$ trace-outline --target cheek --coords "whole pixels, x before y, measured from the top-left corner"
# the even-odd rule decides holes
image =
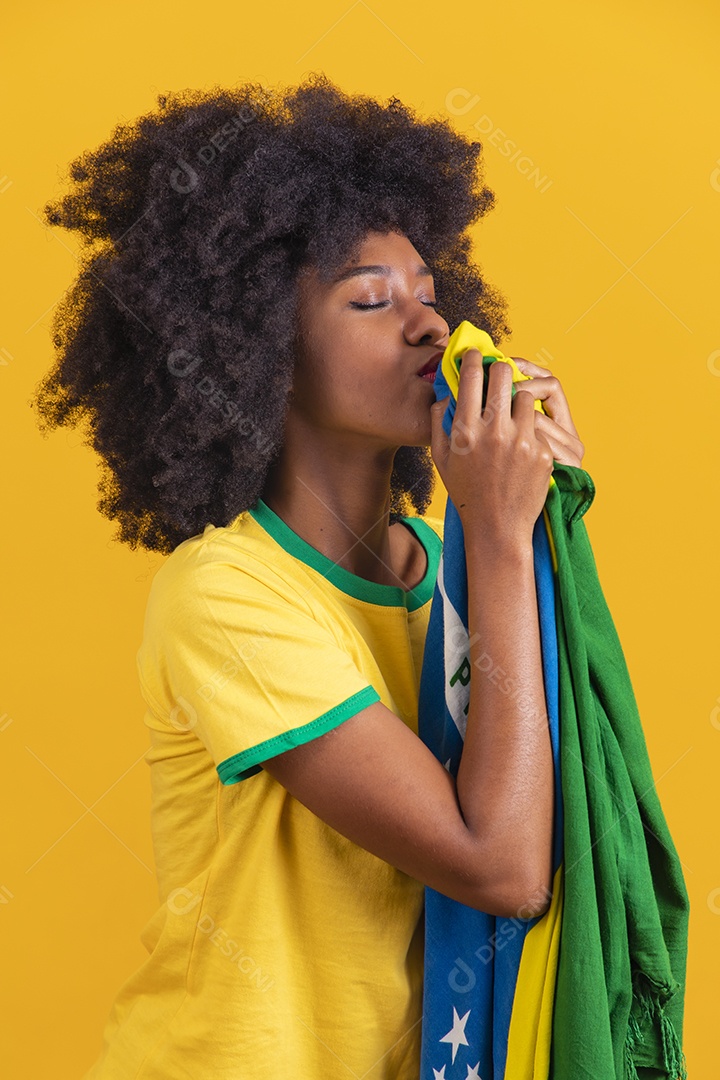
[[[342,401],[350,395],[357,395],[366,385],[371,366],[365,355],[364,350],[355,343],[349,335],[338,332],[335,341],[313,349],[296,368],[295,381],[299,387],[310,388],[314,395],[320,395],[327,400]]]
[[[407,379],[398,364],[397,350],[389,349],[386,335],[377,329],[355,325],[350,328],[340,322],[334,323],[330,320],[324,323],[321,335],[317,326],[313,326],[306,348],[296,365],[294,380],[294,401],[307,415],[320,422],[334,416],[343,425],[351,427],[355,424],[365,425],[392,417],[402,405],[407,389]]]
[[[296,364],[293,381],[293,398],[295,406],[301,408],[306,414],[315,418],[324,418],[346,411],[348,401],[358,394],[359,382],[345,363],[343,357],[327,351],[306,356]]]

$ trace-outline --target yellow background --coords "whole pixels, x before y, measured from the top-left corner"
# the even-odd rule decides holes
[[[97,461],[76,432],[61,430],[43,441],[27,401],[53,358],[50,331],[54,307],[76,274],[76,238],[40,223],[40,207],[63,190],[63,170],[76,155],[106,139],[115,123],[154,109],[160,91],[255,80],[286,85],[320,69],[346,90],[402,99],[423,114],[449,115],[458,129],[481,139],[496,208],[473,232],[483,273],[511,300],[512,337],[497,343],[505,353],[544,362],[562,380],[598,492],[585,520],[636,691],[661,801],[684,866],[692,903],[685,1042],[690,1080],[717,1077],[720,944],[720,871],[716,822],[720,736],[720,671],[718,667],[718,423],[720,400],[720,328],[717,321],[720,236],[720,144],[717,63],[720,11],[714,2],[513,3],[329,0],[299,6],[130,2],[106,7],[75,0],[62,5],[40,4],[4,15],[0,214],[4,245],[0,353],[2,393],[4,666],[0,711],[1,809],[5,826],[0,888],[3,953],[1,1058],[8,1078],[76,1080],[97,1057],[103,1024],[118,988],[146,955],[138,933],[157,905],[149,823],[149,771],[142,758],[148,743],[134,665],[148,588],[163,557],[123,548],[113,538],[117,526],[97,514]],[[443,513],[441,487],[432,508]]]

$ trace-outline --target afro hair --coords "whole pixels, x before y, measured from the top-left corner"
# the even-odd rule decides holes
[[[156,111],[115,127],[109,140],[70,163],[71,191],[42,209],[45,223],[78,232],[83,243],[77,277],[59,304],[52,323],[56,365],[43,376],[29,405],[38,409],[41,430],[88,423],[84,440],[102,459],[98,511],[121,524],[115,540],[165,554],[209,524],[225,525],[261,498],[268,469],[280,450],[293,381],[299,271],[309,264],[328,276],[351,256],[369,231],[397,231],[407,236],[433,270],[440,313],[451,327],[468,318],[498,341],[511,332],[505,321],[507,302],[472,263],[468,227],[493,208],[495,196],[482,180],[481,143],[460,136],[442,117],[424,121],[394,97],[384,105],[366,96],[344,94],[322,74],[312,74],[294,89],[272,90],[259,84],[159,94]],[[433,494],[434,470],[428,446],[397,449],[391,479],[391,523],[411,507],[422,516]]]

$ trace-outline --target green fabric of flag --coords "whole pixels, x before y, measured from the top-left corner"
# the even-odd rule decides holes
[[[592,549],[583,518],[595,495],[594,483],[585,469],[556,463],[546,504],[557,562],[556,595],[561,731],[561,769],[564,810],[564,905],[555,993],[550,1077],[554,1080],[685,1080],[687,1075],[682,1043],[689,904],[680,862],[658,799],[634,692],[618,635],[600,585]]]

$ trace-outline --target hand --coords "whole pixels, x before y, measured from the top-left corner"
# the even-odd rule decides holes
[[[540,399],[548,415],[543,414],[538,410],[534,410],[536,430],[544,436],[551,448],[554,460],[560,463],[581,467],[585,448],[579,437],[571,417],[567,400],[559,380],[549,370],[521,357],[512,357],[522,374],[529,375],[529,379],[514,383],[516,390],[531,393],[534,399]]]
[[[500,362],[490,364],[486,373],[482,365],[483,355],[475,348],[463,352],[455,411],[450,438],[442,429],[442,420],[451,399],[442,399],[431,406],[432,426],[431,453],[441,478],[468,534],[495,548],[498,543],[525,544],[530,542],[535,521],[543,508],[554,463],[552,448],[533,418],[539,414],[534,408],[532,393],[518,393],[512,396],[512,372],[508,363]],[[547,390],[554,389],[554,379],[537,379],[537,383],[548,383]],[[485,379],[487,383],[487,399],[484,408],[482,402]]]

